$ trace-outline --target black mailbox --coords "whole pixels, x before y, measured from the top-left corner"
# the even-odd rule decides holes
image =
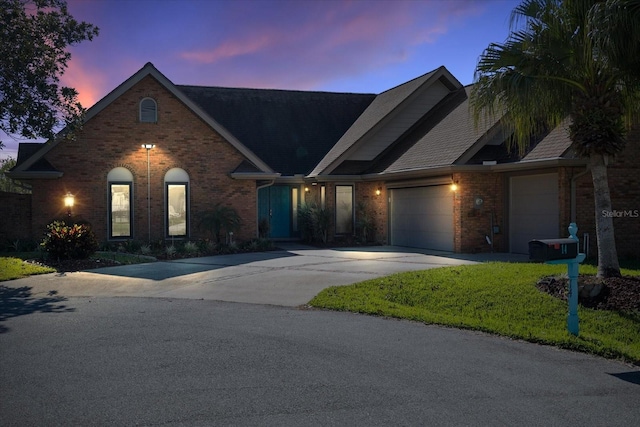
[[[535,261],[547,261],[565,259],[572,259],[577,257],[578,253],[578,241],[571,238],[564,238],[560,239],[533,240],[529,242],[529,259]]]

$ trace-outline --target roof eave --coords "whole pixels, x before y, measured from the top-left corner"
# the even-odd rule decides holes
[[[279,178],[281,174],[277,173],[255,172],[233,172],[228,175],[232,178],[238,180],[270,180]]]
[[[57,171],[9,171],[4,174],[12,179],[24,180],[35,179],[55,179],[59,178],[63,176],[63,172]]]

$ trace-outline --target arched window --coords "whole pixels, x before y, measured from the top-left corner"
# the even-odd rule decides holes
[[[166,235],[169,237],[187,237],[189,233],[189,176],[185,170],[178,168],[173,168],[166,173],[164,178],[165,188],[165,201]]]
[[[118,167],[111,170],[107,175],[108,189],[109,213],[109,237],[113,239],[128,238],[132,238],[132,224],[133,214],[132,205],[133,175],[129,170],[123,167]]]
[[[157,123],[157,105],[156,101],[152,98],[144,98],[140,103],[140,122],[145,123]]]

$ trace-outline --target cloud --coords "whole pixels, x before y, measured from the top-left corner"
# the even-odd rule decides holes
[[[78,99],[84,108],[88,108],[97,102],[104,94],[107,82],[105,75],[99,71],[87,65],[83,60],[76,56],[72,56],[67,69],[60,79],[62,85],[75,88],[78,93]]]
[[[374,1],[334,1],[330,2],[287,2],[267,3],[268,7],[229,11],[230,16],[242,16],[235,26],[216,39],[212,45],[181,51],[177,56],[188,63],[208,66],[207,75],[219,85],[254,87],[281,87],[301,89],[312,89],[335,79],[367,73],[376,67],[385,67],[411,60],[416,46],[433,43],[448,32],[453,22],[477,13],[479,9],[476,3],[464,1],[449,2],[441,1]]]

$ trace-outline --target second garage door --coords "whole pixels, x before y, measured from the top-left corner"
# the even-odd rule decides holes
[[[453,196],[448,185],[394,189],[390,190],[390,241],[392,245],[450,251],[454,251],[453,202]]]
[[[559,230],[558,173],[553,173],[523,176],[515,176],[510,178],[509,230],[510,234],[510,251],[516,253],[528,253],[528,242],[533,239],[539,239],[558,238]]]

